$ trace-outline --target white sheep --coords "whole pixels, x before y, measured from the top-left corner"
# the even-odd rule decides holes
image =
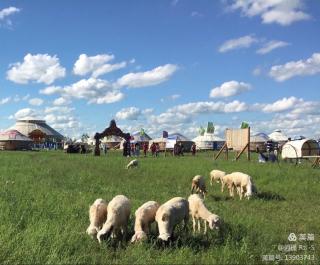
[[[183,198],[179,197],[175,197],[160,206],[156,213],[156,217],[155,219],[158,225],[159,234],[158,238],[164,241],[168,241],[172,237],[175,226],[183,221],[184,221],[184,228],[187,229],[187,225],[189,218],[189,204],[187,200]]]
[[[226,175],[226,172],[218,170],[212,170],[210,173],[210,183],[212,187],[214,181],[216,181],[217,183],[221,183],[220,182],[222,178],[222,177]]]
[[[204,177],[200,175],[196,175],[192,180],[191,191],[192,194],[195,190],[196,194],[198,192],[204,196],[205,197],[206,192],[207,194],[206,188],[205,181]]]
[[[148,234],[149,234],[150,228],[151,223],[155,221],[155,219],[156,213],[160,205],[157,202],[153,201],[148,201],[138,208],[135,213],[135,222],[134,229],[135,233],[132,238],[131,241],[132,243],[146,239]]]
[[[139,166],[138,165],[138,160],[134,159],[135,160],[130,161],[126,167],[127,169],[135,167]]]
[[[113,233],[118,239],[122,235],[125,239],[127,232],[127,226],[130,214],[131,209],[131,205],[130,201],[126,196],[122,195],[117,195],[109,202],[108,207],[108,214],[107,219],[102,228],[98,233],[97,238],[100,244],[103,238],[107,238]]]
[[[234,192],[234,188],[233,179],[231,175],[232,174],[228,174],[224,175],[221,179],[221,192],[225,191],[224,190],[224,186],[228,186],[227,187],[229,191],[230,196],[233,197],[234,195],[233,190]]]
[[[103,225],[107,218],[107,207],[108,205],[106,201],[102,199],[96,199],[94,203],[89,207],[89,216],[90,224],[86,231],[88,235],[92,236],[92,237],[96,235],[99,231]]]
[[[242,200],[243,196],[248,198],[249,200],[251,196],[252,196],[254,191],[256,191],[256,189],[252,181],[252,178],[248,175],[241,172],[234,172],[230,174],[230,175],[232,179],[234,187],[238,188],[237,189],[237,191],[240,197],[240,200]]]
[[[220,217],[217,215],[210,212],[205,206],[202,199],[201,198],[198,194],[191,194],[188,199],[189,205],[189,211],[193,221],[193,231],[195,234],[196,228],[196,220],[198,220],[198,232],[200,233],[201,228],[200,227],[200,219],[204,220],[204,234],[206,234],[207,230],[207,221],[209,225],[210,230],[215,228],[218,229],[220,225]]]

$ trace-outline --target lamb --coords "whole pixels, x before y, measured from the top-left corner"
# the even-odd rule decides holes
[[[106,220],[107,218],[107,207],[108,205],[106,201],[102,199],[96,199],[94,203],[89,207],[89,214],[90,224],[86,231],[88,235],[92,237],[96,236],[96,235],[99,231]]]
[[[218,183],[221,181],[222,177],[226,175],[226,172],[218,170],[212,170],[210,173],[210,182],[211,186],[213,185],[213,181],[216,181]]]
[[[131,240],[132,243],[144,240],[146,239],[148,234],[149,234],[150,228],[151,223],[155,221],[155,219],[156,213],[160,205],[157,202],[153,201],[148,201],[138,208],[135,213],[135,218],[136,216],[134,228],[135,232]]]
[[[189,204],[187,200],[183,198],[179,197],[175,197],[165,203],[159,207],[156,213],[156,217],[155,219],[158,225],[159,233],[158,239],[159,238],[164,241],[168,241],[173,236],[173,232],[176,225],[180,223],[184,220],[184,228],[187,229],[187,225],[189,218]]]
[[[199,175],[197,175],[192,179],[191,192],[192,193],[194,192],[192,191],[198,192],[204,196],[205,199],[205,194],[207,193],[206,188],[204,177]]]
[[[191,217],[192,215],[193,223],[193,231],[195,234],[196,228],[196,220],[198,220],[198,232],[200,233],[201,228],[200,227],[200,219],[204,219],[204,234],[206,234],[207,230],[207,221],[209,224],[209,228],[211,229],[215,229],[213,228],[219,229],[220,223],[220,217],[217,215],[210,212],[205,206],[202,199],[201,198],[198,194],[194,194],[189,196],[188,200],[189,204],[189,210]]]
[[[247,197],[248,200],[252,196],[254,191],[256,191],[256,189],[254,185],[250,176],[246,174],[239,172],[233,172],[233,173],[229,175],[233,178],[232,179],[234,187],[236,187],[241,201],[243,197]]]
[[[232,174],[228,174],[224,176],[221,179],[221,183],[222,187],[221,188],[221,192],[225,191],[224,190],[224,186],[227,186],[229,191],[230,196],[233,197],[234,195],[234,191],[233,193],[234,189],[233,179],[231,175]]]
[[[130,214],[131,209],[131,205],[130,201],[126,196],[122,195],[117,195],[109,202],[108,207],[108,214],[107,219],[102,228],[97,235],[98,242],[101,243],[102,239],[107,239],[113,233],[118,239],[122,235],[125,239],[127,232],[127,226]]]
[[[126,167],[127,169],[135,167],[139,166],[138,165],[138,160],[134,159],[135,160],[130,161]]]

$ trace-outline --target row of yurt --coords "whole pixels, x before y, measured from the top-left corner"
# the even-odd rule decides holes
[[[281,130],[278,129],[274,131],[270,134],[268,136],[272,141],[277,142],[280,144],[278,145],[282,145],[288,141],[288,136],[284,134]]]
[[[9,131],[1,132],[0,135],[0,150],[31,150],[32,146],[32,139],[29,138],[19,132],[20,131],[14,130],[7,130]]]
[[[197,150],[218,150],[222,147],[225,142],[225,140],[219,137],[214,135],[213,133],[208,133],[206,132],[202,135],[200,135],[196,137],[192,140],[196,144]]]
[[[266,151],[266,142],[270,140],[269,136],[264,133],[256,133],[258,134],[251,135],[250,138],[250,151],[257,151],[259,148],[259,151],[264,152]]]
[[[137,132],[133,132],[135,133],[131,134],[131,138],[130,143],[132,144],[136,144],[137,142],[140,146],[140,148],[142,148],[144,144],[148,144],[150,146],[149,142],[153,139],[148,135],[148,134],[143,131],[139,131]],[[122,139],[120,145],[120,149],[123,149],[123,146],[125,142],[125,140],[121,138]]]
[[[149,141],[149,146],[150,146],[154,143],[159,144],[160,150],[160,151],[171,150],[173,149],[175,143],[181,143],[185,152],[189,152],[191,150],[191,146],[195,143],[183,135],[179,133],[174,133],[169,135],[167,136],[169,137],[161,137],[153,139]]]

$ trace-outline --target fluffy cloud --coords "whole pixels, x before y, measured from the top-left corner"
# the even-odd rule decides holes
[[[273,40],[264,44],[262,48],[258,49],[257,52],[259,54],[266,54],[272,51],[272,50],[288,46],[290,44],[288,43],[283,41],[279,41]]]
[[[235,81],[230,81],[222,84],[221,86],[213,88],[210,93],[210,97],[212,98],[221,97],[228,97],[237,95],[243,92],[247,91],[251,89],[251,85],[247,83]]]
[[[72,102],[68,99],[63,97],[60,97],[58,98],[53,101],[53,105],[56,106],[61,106],[70,104]]]
[[[114,55],[105,54],[101,54],[94,56],[88,56],[85,54],[81,54],[78,59],[75,63],[74,65],[73,72],[77,75],[83,76],[88,74],[91,73],[92,77],[96,78],[101,75],[120,69],[126,67],[127,63],[123,62],[115,64],[112,64],[106,63],[114,59]]]
[[[302,103],[304,101],[301,99],[299,99],[295,97],[291,97],[287,98],[286,97],[282,99],[281,99],[270,104],[266,104],[262,109],[262,111],[267,112],[281,112],[289,110]]]
[[[47,87],[39,91],[40,94],[49,95],[50,95],[63,92],[63,89],[61,87],[57,86],[51,86]]]
[[[39,116],[37,112],[33,109],[29,108],[24,108],[19,110],[10,118],[15,118],[16,120],[25,119],[38,119]]]
[[[22,10],[21,9],[14,7],[7,7],[9,8],[5,8],[1,10],[0,11],[0,25],[2,20],[3,21],[8,25],[10,26],[12,23],[12,21],[8,18],[11,16],[16,13],[18,13]]]
[[[41,106],[44,102],[44,100],[40,98],[33,98],[28,101],[30,105],[37,106]]]
[[[64,106],[54,106],[52,107],[46,107],[44,111],[45,114],[52,113],[58,113],[65,114],[70,113],[75,109],[70,107]]]
[[[128,107],[130,108],[125,108],[120,110],[120,111],[116,113],[115,118],[121,120],[137,120],[141,114],[141,110],[139,108],[133,107]]]
[[[232,10],[241,10],[242,15],[249,17],[260,16],[263,23],[268,24],[275,23],[279,24],[283,26],[287,26],[297,21],[310,19],[312,17],[310,15],[302,11],[303,7],[304,0],[241,0],[232,0],[233,4],[228,7]]]
[[[0,99],[0,105],[3,105],[9,103],[11,101],[11,97],[8,97]]]
[[[257,42],[258,42],[258,40],[250,35],[248,35],[235,39],[231,39],[223,43],[219,48],[219,52],[222,53],[227,52],[231,50],[244,48],[248,48],[253,44]]]
[[[51,84],[57,79],[61,78],[65,76],[65,68],[60,66],[59,59],[55,56],[51,56],[47,54],[39,54],[33,55],[28,53],[24,58],[23,62],[14,63],[11,67],[7,72],[7,79],[19,84],[27,84],[32,81],[39,83]]]
[[[287,63],[283,65],[279,65],[273,66],[272,67],[269,72],[269,75],[277,81],[281,82],[287,80],[296,76],[301,76],[312,75],[316,74],[320,72],[320,53],[314,53],[311,57],[306,60],[292,61]]]
[[[165,64],[167,65],[160,66],[148,71],[144,72],[130,73],[125,75],[118,79],[115,85],[117,87],[123,87],[134,88],[150,86],[157,85],[168,80],[177,70],[179,68],[175,65],[169,64]]]

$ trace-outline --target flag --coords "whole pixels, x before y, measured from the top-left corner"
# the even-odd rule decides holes
[[[203,136],[205,132],[205,129],[201,126],[199,129],[199,135]]]
[[[168,138],[168,132],[167,131],[163,131],[163,138]]]
[[[249,124],[246,122],[242,122],[241,125],[241,129],[244,129],[249,127]]]
[[[215,130],[213,123],[214,122],[208,122],[207,129],[207,133],[212,133],[213,135],[214,132],[214,128]]]

